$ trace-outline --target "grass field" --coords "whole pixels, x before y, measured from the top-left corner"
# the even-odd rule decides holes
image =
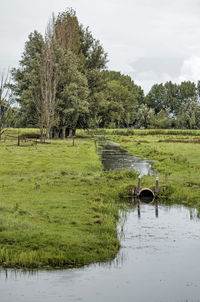
[[[103,172],[100,160],[95,150],[94,138],[89,138],[83,130],[78,131],[77,135],[85,138],[77,138],[73,147],[71,139],[52,141],[48,144],[36,144],[30,141],[22,142],[21,146],[17,146],[17,131],[9,130],[0,143],[0,265],[9,267],[68,267],[86,264],[96,261],[103,261],[114,258],[120,246],[116,228],[119,217],[119,198],[128,186],[137,184],[137,175],[132,171],[123,171]],[[159,175],[160,185],[168,187],[165,193],[168,202],[177,203],[200,208],[200,159],[199,131],[195,130],[188,134],[188,130],[175,131],[174,133],[164,130],[152,134],[152,130],[144,130],[144,134],[139,133],[122,135],[109,129],[106,134],[112,140],[120,143],[123,148],[127,149],[130,153],[154,160],[154,167]],[[144,176],[142,180],[142,186],[152,187],[155,183],[155,176]],[[20,133],[38,132],[37,130],[19,129]],[[164,202],[165,198],[159,201]]]
[[[77,139],[74,147],[71,140],[61,141],[53,141],[49,144],[32,145],[31,142],[23,143],[19,148],[14,140],[0,143],[0,264],[4,266],[19,267],[44,267],[49,266],[54,267],[75,266],[93,262],[112,259],[118,251],[120,244],[118,240],[116,226],[118,219],[119,206],[117,203],[118,193],[124,185],[129,183],[136,177],[136,173],[124,171],[120,173],[110,172],[102,172],[101,162],[95,151],[94,141],[87,139]]]

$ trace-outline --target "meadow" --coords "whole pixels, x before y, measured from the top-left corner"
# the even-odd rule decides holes
[[[76,139],[74,147],[71,139],[63,141],[52,141],[47,144],[36,144],[29,141],[23,141],[19,147],[16,139],[9,140],[10,136],[4,137],[0,143],[0,265],[8,267],[65,267],[78,266],[96,261],[103,261],[111,259],[115,256],[120,246],[116,227],[119,216],[119,209],[118,196],[121,189],[126,183],[130,183],[136,176],[135,172],[123,171],[119,173],[113,172],[102,172],[101,162],[96,152],[94,141],[90,139]]]
[[[159,178],[160,186],[165,186],[166,190],[160,198],[160,202],[179,203],[200,209],[200,147],[199,143],[200,130],[195,130],[190,132],[182,130],[168,130],[131,130],[116,130],[92,131],[92,137],[82,130],[78,131],[74,146],[71,139],[50,141],[46,144],[37,144],[32,141],[22,141],[21,145],[17,147],[17,136],[18,130],[11,129],[5,134],[0,143],[0,265],[7,267],[37,268],[42,267],[71,267],[113,259],[120,247],[117,231],[117,225],[119,218],[119,209],[127,206],[124,202],[119,200],[119,196],[127,196],[129,187],[137,185],[138,175],[133,171],[102,171],[102,165],[95,148],[95,135],[106,135],[107,139],[120,143],[122,147],[133,154],[154,160],[154,168]],[[143,176],[142,181],[142,186],[151,187],[155,185],[155,176]],[[19,129],[20,136],[25,132],[37,134],[37,130],[25,130]]]

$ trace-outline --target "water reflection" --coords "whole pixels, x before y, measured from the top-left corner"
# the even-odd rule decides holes
[[[190,211],[190,219],[193,220],[197,221],[198,222],[200,218],[200,214],[198,210],[193,208],[191,208]]]
[[[28,269],[12,269],[4,268],[0,267],[0,280],[3,276],[5,279],[6,280],[16,280],[20,278],[24,278],[27,279],[37,276],[39,271],[35,269],[34,270]]]
[[[137,209],[138,218],[141,218],[141,208],[146,202],[147,201],[143,202],[138,198],[134,197],[133,196],[130,200],[129,204],[132,204],[132,211],[134,208],[138,208]],[[157,199],[156,199],[152,201],[151,199],[150,203],[151,201],[151,206],[155,208],[155,217],[158,218],[159,216],[159,210],[158,206],[159,204],[159,200]],[[126,218],[127,220],[127,217]]]
[[[141,176],[146,175],[151,175],[155,174],[153,168],[153,161],[152,161],[135,156],[134,156],[130,154],[125,150],[121,149],[119,144],[111,142],[109,142],[101,143],[103,142],[99,143],[98,152],[101,155],[101,159],[103,164],[104,170],[128,169],[131,169],[139,173]]]
[[[148,301],[176,302],[185,301],[199,301],[200,283],[199,279],[200,271],[200,267],[198,263],[200,247],[200,223],[196,209],[189,209],[183,206],[172,206],[155,203],[147,204],[136,201],[131,202],[127,210],[120,211],[120,218],[118,226],[118,232],[121,243],[121,249],[113,261],[102,263],[98,263],[76,269],[49,271],[34,271],[28,272],[11,270],[1,271],[0,278],[1,301],[6,302],[36,302],[64,302],[68,301],[99,302],[119,302],[123,301],[130,302],[135,301],[139,302]]]

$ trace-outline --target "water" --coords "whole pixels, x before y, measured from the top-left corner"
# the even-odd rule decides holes
[[[141,176],[146,175],[150,175],[155,174],[153,168],[153,161],[152,161],[129,154],[127,151],[120,148],[120,145],[112,142],[108,142],[100,145],[102,147],[98,150],[101,157],[101,159],[103,164],[104,170],[128,169],[130,169],[134,170],[140,174]]]
[[[111,262],[91,265],[83,268],[65,270],[29,272],[15,271],[13,270],[1,271],[0,276],[0,289],[2,302],[58,302],[82,301],[87,302],[119,302],[123,301],[130,302],[134,301],[141,302],[147,301],[158,302],[167,302],[200,301],[200,267],[199,263],[200,247],[200,222],[196,211],[182,206],[174,206],[154,205],[140,204],[139,210],[137,205],[132,205],[127,213],[122,213],[122,217],[119,224],[119,235],[121,239],[122,247],[115,259]]]
[[[73,301],[94,302],[147,302],[181,302],[185,301],[194,302],[200,301],[200,267],[199,263],[200,247],[200,221],[196,210],[177,205],[172,206],[138,203],[130,205],[128,212],[122,212],[118,227],[119,238],[122,246],[116,258],[110,262],[93,264],[82,268],[47,271],[43,270],[28,272],[17,270],[0,270],[0,290],[2,302],[69,302]],[[104,169],[133,169],[142,175],[153,174],[152,162],[130,155],[116,144],[106,144],[101,151]]]

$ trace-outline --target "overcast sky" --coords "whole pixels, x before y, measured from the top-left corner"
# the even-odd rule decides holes
[[[136,83],[141,85],[146,93],[154,83],[170,81],[179,82],[185,80],[195,81],[200,80],[200,0],[88,0],[5,0],[7,1],[0,0],[0,71],[17,65],[23,51],[24,45],[30,32],[36,29],[42,33],[44,32],[47,22],[52,12],[58,13],[71,6],[76,10],[79,21],[85,26],[89,26],[95,38],[99,39],[105,50],[108,54],[109,61],[108,66],[109,69],[120,71],[131,76]]]

